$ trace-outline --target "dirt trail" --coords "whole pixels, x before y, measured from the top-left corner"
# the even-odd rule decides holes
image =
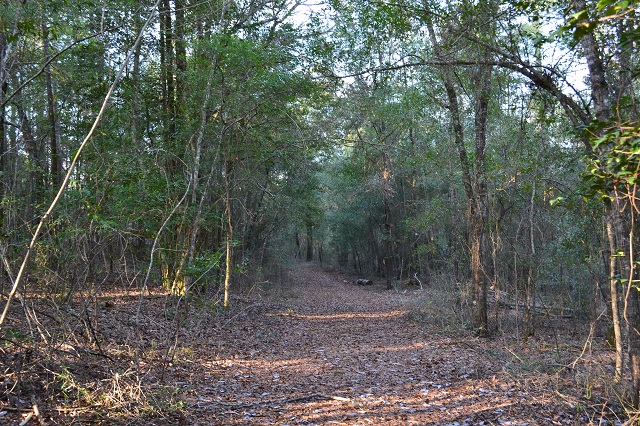
[[[176,359],[174,370],[186,395],[190,424],[247,425],[323,425],[327,424],[376,425],[440,424],[445,425],[482,424],[585,424],[587,419],[578,417],[567,405],[540,394],[532,395],[532,384],[514,380],[504,373],[503,353],[483,349],[483,343],[464,334],[458,339],[447,337],[442,331],[408,319],[418,297],[429,297],[429,290],[401,292],[384,290],[381,282],[369,287],[357,286],[348,281],[349,277],[327,272],[309,265],[302,265],[293,272],[292,283],[269,290],[247,311],[230,319],[226,325],[202,338],[202,344],[194,343],[193,352]]]

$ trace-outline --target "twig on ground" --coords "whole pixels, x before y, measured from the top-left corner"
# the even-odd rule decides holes
[[[31,411],[27,416],[19,425],[20,426],[24,426],[28,423],[30,422],[34,415],[33,411],[32,413]]]
[[[515,357],[523,364],[524,364],[524,361],[516,354],[509,348],[506,346],[505,345],[505,349],[509,352]]]

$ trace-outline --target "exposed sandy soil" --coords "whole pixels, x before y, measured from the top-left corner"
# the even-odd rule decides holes
[[[0,347],[0,359],[6,375],[0,398],[0,424],[19,425],[38,403],[39,413],[26,424],[273,425],[545,425],[620,424],[604,396],[611,363],[611,352],[585,343],[569,322],[544,323],[537,338],[525,341],[504,334],[487,339],[477,339],[455,318],[453,293],[438,288],[386,290],[381,280],[370,287],[354,285],[353,277],[299,263],[282,282],[266,283],[235,300],[232,308],[225,311],[196,298],[173,314],[177,299],[160,295],[139,297],[133,294],[81,298],[74,306],[39,316],[43,333],[49,335],[49,346],[28,347],[28,339]],[[16,314],[7,326],[28,337],[27,323]],[[100,346],[82,341],[99,335]],[[45,323],[58,314],[67,320]],[[140,325],[134,320],[140,305]],[[41,301],[38,309],[51,306]]]

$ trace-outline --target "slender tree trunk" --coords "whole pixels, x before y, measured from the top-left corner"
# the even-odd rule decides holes
[[[185,13],[183,0],[174,0],[175,22],[174,33],[174,37],[176,73],[175,77],[176,83],[176,98],[178,101],[178,114],[184,111],[186,104],[186,83],[185,83],[187,67],[187,59],[185,35],[186,24],[185,19]]]
[[[212,78],[209,78],[205,93],[205,97],[201,109],[201,113],[200,124],[197,136],[195,139],[195,146],[192,146],[194,157],[193,171],[191,176],[193,189],[190,203],[195,205],[197,201],[200,177],[200,171],[205,129],[208,118],[207,114],[209,101],[211,93]],[[196,214],[192,221],[190,233],[188,240],[189,245],[186,256],[186,264],[190,266],[194,263],[196,248],[196,244],[200,226],[204,205],[214,172],[212,163],[212,169],[201,195]],[[185,286],[187,290],[191,284],[191,277],[187,276],[185,280]],[[219,145],[216,151],[216,159],[217,159],[219,151]]]
[[[31,121],[23,107],[17,102],[16,108],[20,122],[20,129],[22,133],[26,150],[33,164],[30,174],[30,179],[31,186],[29,207],[25,213],[27,216],[22,218],[26,223],[32,220],[37,216],[36,209],[44,199],[44,192],[46,180],[45,175],[45,167],[43,159],[41,142],[34,134]]]
[[[172,28],[172,14],[170,0],[163,0],[160,13],[161,29],[161,68],[163,85],[164,137],[165,146],[172,152],[175,144],[176,122],[176,113],[175,66],[174,40]],[[174,173],[177,162],[172,156],[168,161],[169,165],[169,171]]]
[[[6,108],[4,103],[8,90],[6,63],[8,48],[6,33],[0,31],[0,102],[2,105],[0,108],[0,196],[4,199],[7,192],[8,173],[7,162],[7,149],[6,118]],[[5,222],[6,216],[5,211],[6,207],[0,204],[0,232],[5,233]],[[0,288],[3,288],[3,281],[0,279]],[[0,277],[4,277],[4,274],[0,273]]]
[[[55,111],[55,103],[51,72],[51,65],[47,63],[44,70],[45,80],[47,95],[47,107],[49,126],[50,167],[50,178],[51,185],[55,188],[59,187],[61,172],[61,164],[58,147],[58,140],[57,121]],[[46,61],[50,53],[47,24],[43,21],[42,26],[43,50],[43,55]]]
[[[308,223],[306,231],[307,239],[307,244],[306,261],[310,262],[311,261],[313,260],[313,225]]]
[[[615,348],[616,348],[615,367],[615,381],[619,381],[622,377],[623,363],[623,351],[622,336],[620,320],[620,314],[618,304],[619,297],[618,292],[618,280],[615,274],[617,269],[616,262],[616,244],[614,232],[613,219],[609,213],[606,217],[606,228],[610,254],[609,261],[609,270],[610,298],[611,296],[610,308],[612,320]]]
[[[391,167],[386,152],[382,151],[381,170],[384,213],[384,232],[383,251],[384,255],[383,262],[387,290],[393,289],[392,281],[394,273],[394,259],[395,253],[393,248],[394,244],[393,217],[391,199],[393,192],[391,184]]]
[[[159,48],[158,48],[160,56],[161,103],[161,107],[163,120],[165,120],[168,115],[168,101],[169,95],[167,91],[167,71],[168,63],[166,51],[166,45],[171,42],[167,38],[166,21],[164,15],[164,0],[159,13]]]
[[[225,213],[227,221],[226,226],[226,231],[225,246],[226,250],[225,263],[225,270],[223,307],[228,307],[231,282],[231,276],[233,252],[232,247],[233,237],[232,213],[230,195],[230,182],[231,166],[228,162],[225,169],[224,185],[225,183]]]
[[[143,148],[142,144],[143,126],[141,118],[140,83],[140,73],[141,43],[138,43],[135,48],[133,59],[133,66],[131,76],[132,91],[131,104],[131,139],[134,147]],[[136,28],[141,28],[143,24],[140,20],[140,16],[136,15]]]
[[[459,111],[456,91],[451,81],[445,76],[445,88],[448,94],[449,106],[454,134],[454,140],[458,150],[461,166],[463,170],[463,182],[467,196],[468,214],[469,245],[471,262],[473,310],[472,319],[477,335],[484,336],[488,335],[487,295],[487,282],[485,274],[485,233],[486,211],[486,194],[484,155],[486,139],[486,111],[488,99],[488,91],[485,99],[479,99],[476,114],[476,150],[475,171],[472,175],[464,140],[463,129]]]
[[[297,259],[301,257],[301,246],[300,237],[298,232],[295,233],[295,238],[296,252],[294,258]]]
[[[492,288],[494,291],[494,309],[495,331],[498,331],[500,327],[500,310],[501,288],[501,283],[497,273],[498,252],[500,245],[500,218],[495,219],[493,235],[490,234],[491,246],[491,260],[493,273]]]
[[[525,288],[525,307],[526,311],[525,326],[525,332],[527,337],[535,336],[535,316],[531,314],[532,308],[535,308],[538,268],[538,256],[535,241],[535,214],[537,190],[538,170],[538,166],[537,159],[540,155],[540,148],[538,148],[534,168],[532,180],[532,189],[529,204],[529,215],[528,219],[529,223],[529,263],[527,269],[527,274]]]
[[[162,130],[163,147],[166,153],[165,162],[166,173],[172,181],[181,179],[184,162],[180,160],[183,156],[185,149],[180,143],[180,139],[178,134],[179,122],[183,117],[183,108],[184,90],[178,94],[178,83],[182,81],[184,73],[179,71],[177,67],[177,45],[184,46],[177,42],[178,35],[182,35],[183,28],[177,29],[179,23],[174,20],[175,8],[172,9],[172,0],[161,0],[161,6],[159,11],[160,21],[160,54],[161,59],[160,70],[162,82],[162,96],[163,121]],[[174,232],[167,236],[167,246],[171,248],[171,253],[166,256],[167,260],[168,279],[167,284],[173,293],[182,293],[186,288],[186,276],[184,272],[188,258],[189,242],[190,235],[187,214],[189,206],[185,206],[183,220],[174,226]],[[180,26],[185,25],[181,21]],[[179,15],[175,15],[177,20]],[[180,13],[183,13],[182,7]]]
[[[230,211],[229,199],[228,198],[226,202],[227,218],[226,245],[225,258],[225,269],[224,288],[224,292],[223,307],[228,308],[229,300],[231,281],[232,257],[233,255],[232,251],[233,229]]]
[[[640,292],[635,289],[628,286],[627,297],[626,301],[627,305],[626,314],[629,327],[629,353],[633,394],[633,404],[635,408],[640,407],[640,322],[638,318],[640,315]],[[630,275],[633,274],[633,267],[630,267]]]
[[[635,275],[634,267],[633,238],[634,231],[633,224],[627,220],[630,208],[627,203],[617,192],[611,207],[613,216],[613,226],[617,248],[623,251],[623,255],[618,258],[619,273],[625,283],[622,288],[624,293],[623,299],[624,303],[623,315],[628,329],[628,346],[632,388],[632,398],[634,407],[640,407],[640,302],[638,297],[640,293],[632,285]]]

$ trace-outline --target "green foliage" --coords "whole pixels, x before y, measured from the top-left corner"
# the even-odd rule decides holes
[[[593,32],[596,28],[598,24],[597,22],[589,19],[589,14],[587,10],[581,10],[571,15],[567,21],[566,26],[567,27],[573,30],[573,34],[575,41],[579,40],[587,34]]]
[[[595,8],[600,12],[604,12],[604,15],[608,17],[612,17],[630,12],[632,9],[638,2],[634,0],[599,0]]]
[[[595,6],[595,10],[586,10],[574,11],[567,19],[564,25],[558,29],[558,34],[569,31],[573,32],[574,41],[578,41],[587,34],[592,33],[600,26],[610,21],[624,21],[628,19],[635,19],[630,16],[632,16],[638,3],[636,0],[599,0]],[[625,43],[632,39],[637,39],[640,33],[637,28],[629,28],[622,40]]]
[[[590,159],[584,176],[584,180],[587,187],[585,197],[596,197],[601,200],[612,201],[615,191],[620,191],[627,196],[631,196],[634,200],[633,190],[638,182],[638,174],[640,170],[640,126],[630,124],[625,126],[618,126],[605,129],[601,136],[592,140],[593,149],[597,154],[597,158]]]
[[[185,274],[189,276],[195,277],[194,285],[200,281],[206,282],[206,276],[214,275],[222,270],[222,264],[221,260],[224,254],[222,251],[205,251],[203,250],[185,270]],[[203,289],[207,287],[203,282],[198,284],[198,288]]]

